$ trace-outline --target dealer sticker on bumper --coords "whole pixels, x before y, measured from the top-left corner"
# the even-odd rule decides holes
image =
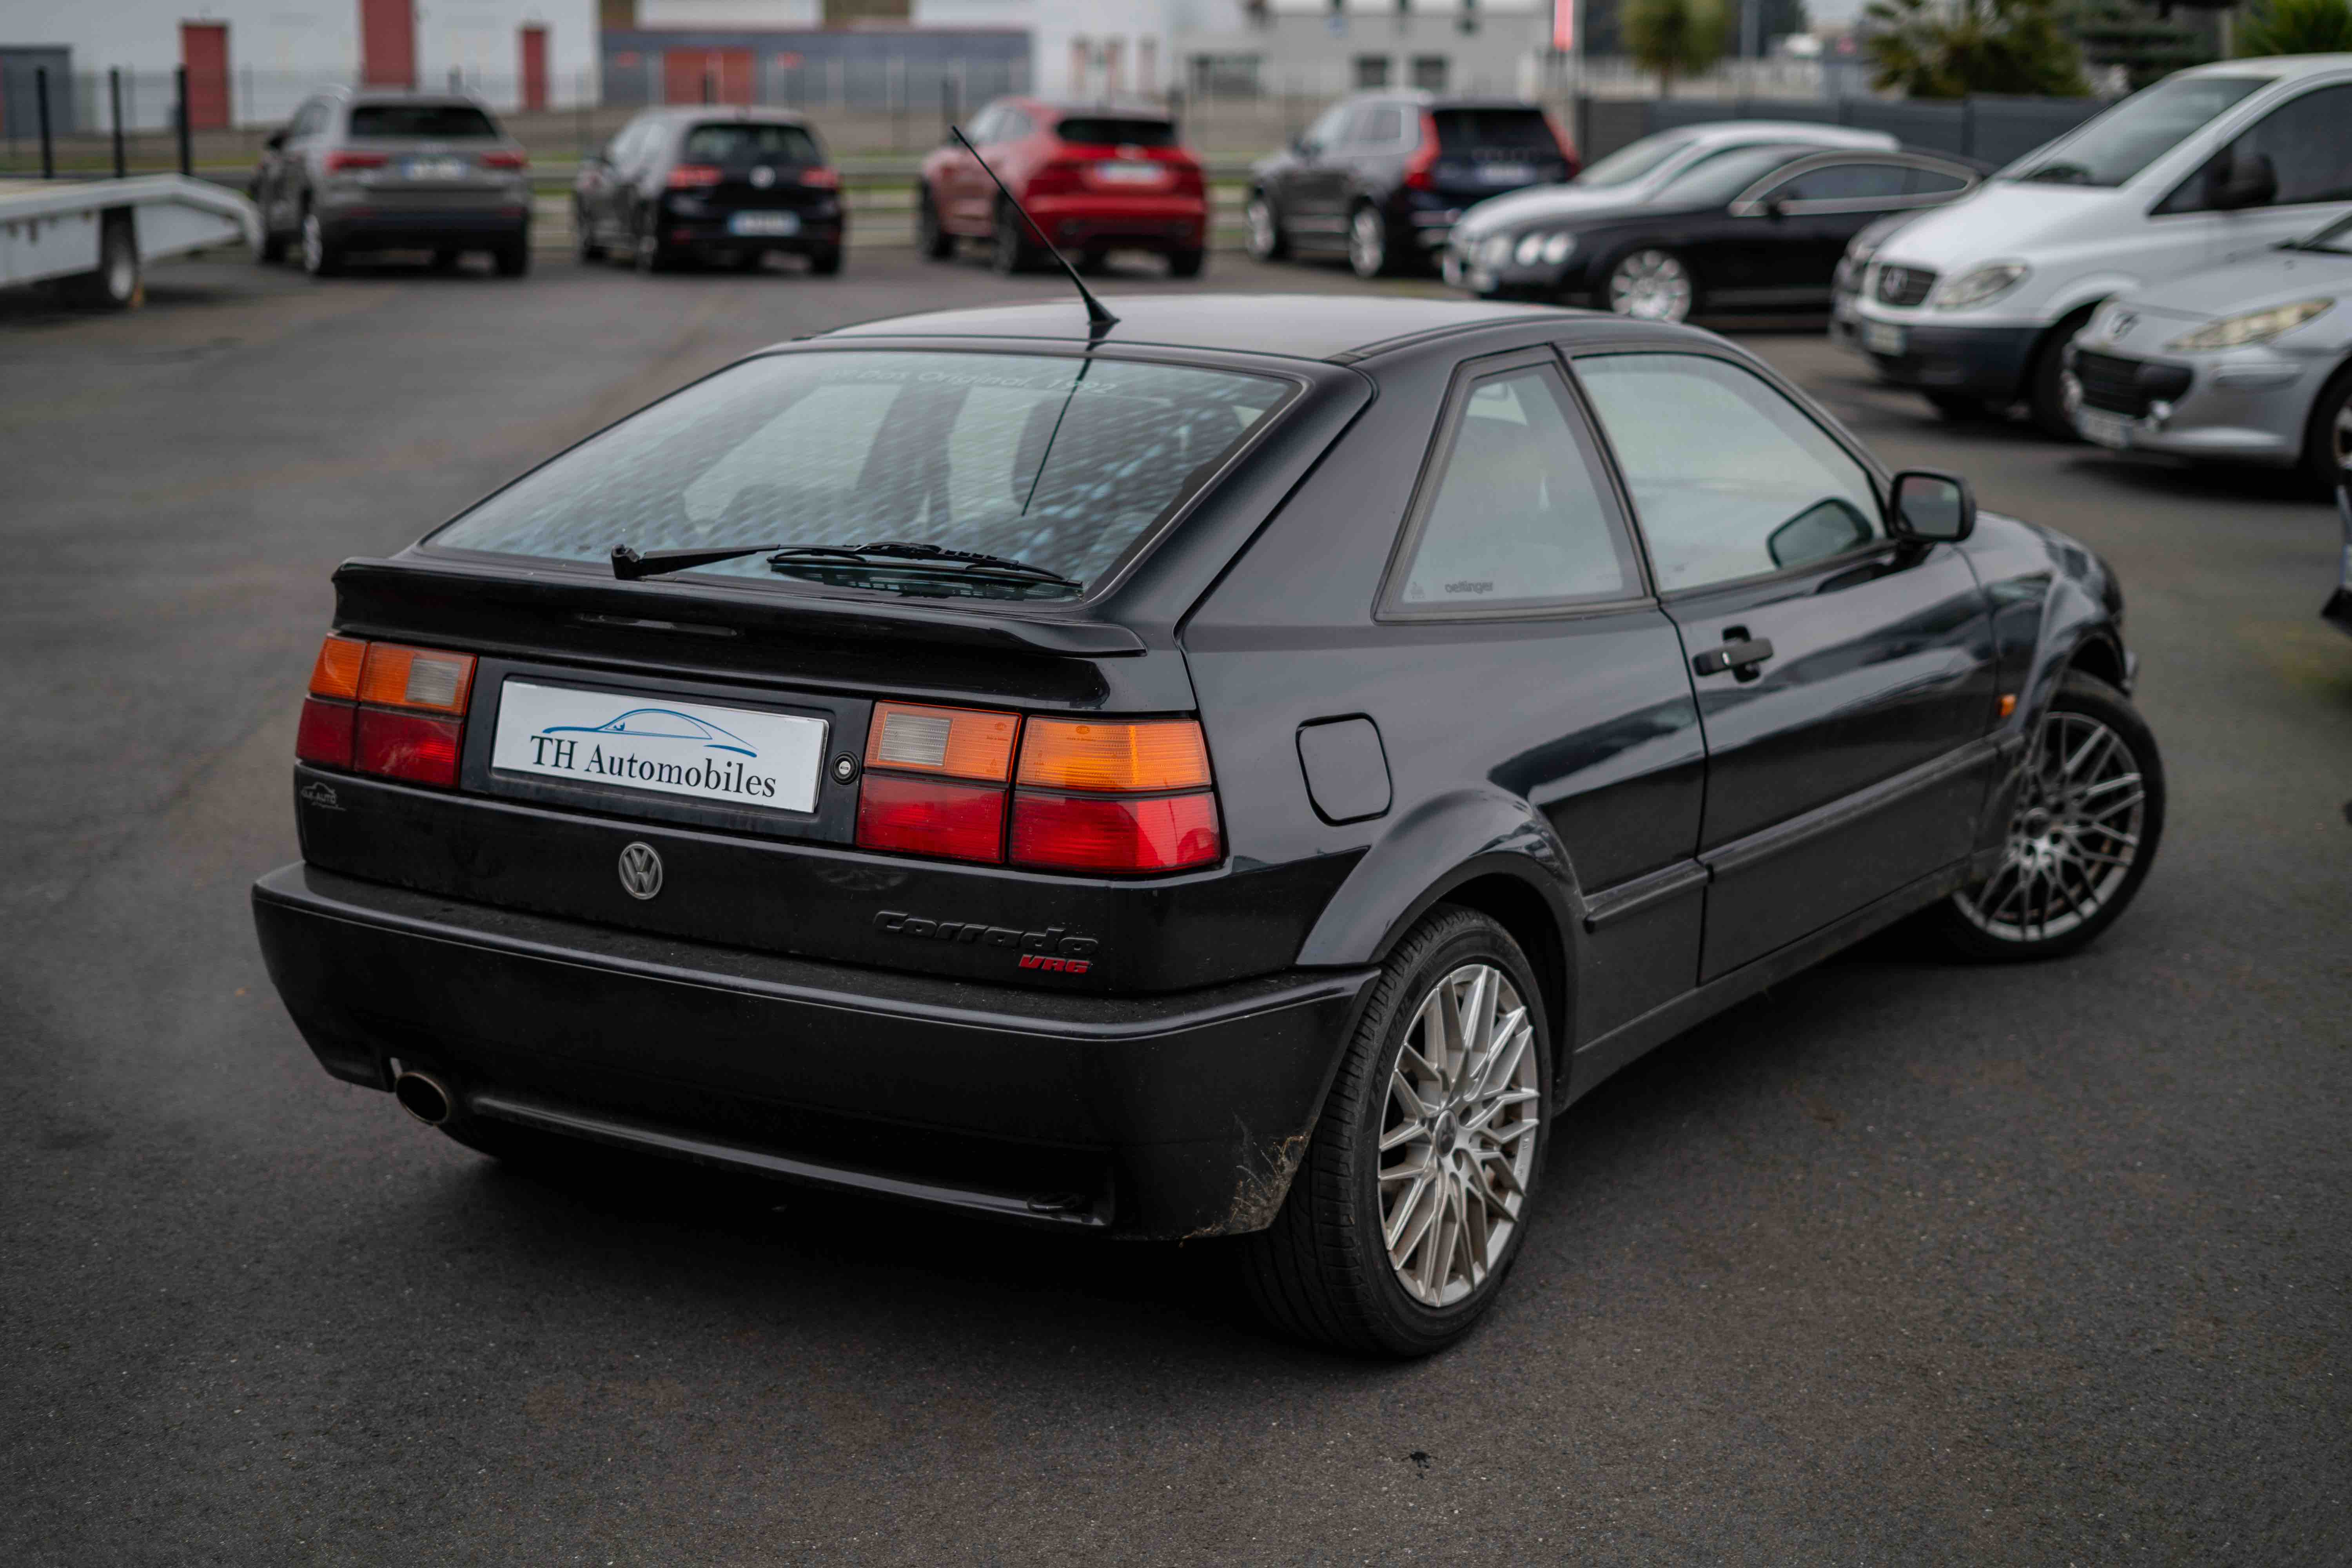
[[[1870,353],[1890,356],[1901,356],[1906,350],[1907,335],[1904,327],[1891,323],[1865,321],[1861,323],[1860,334],[1863,344]]]
[[[2086,408],[2078,411],[2075,417],[2078,429],[2085,438],[2096,444],[2115,449],[2124,449],[2131,447],[2131,423],[2122,416]]]
[[[491,761],[492,770],[693,797],[719,804],[806,813],[814,809],[828,728],[824,720],[661,699],[544,686],[510,679],[503,686]]]

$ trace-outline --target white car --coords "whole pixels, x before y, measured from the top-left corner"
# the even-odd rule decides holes
[[[2025,401],[2036,423],[2056,436],[2074,434],[2064,395],[2063,351],[2102,301],[2267,244],[2294,240],[2352,209],[2352,54],[2226,61],[2174,74],[2006,167],[1971,196],[1921,216],[1887,237],[1870,258],[1840,342],[1869,356],[1882,379],[1918,390],[1948,416],[1974,415]]]

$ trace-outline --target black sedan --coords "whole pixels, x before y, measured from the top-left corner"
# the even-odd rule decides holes
[[[814,272],[829,275],[839,271],[847,226],[837,174],[812,128],[798,115],[772,109],[654,109],[634,117],[601,153],[584,160],[574,183],[573,207],[579,253],[583,262],[614,255],[650,273],[699,259],[754,268],[772,253],[804,256]]]
[[[1826,307],[1846,247],[1864,227],[1885,216],[1943,205],[1969,193],[1984,176],[1980,165],[1942,154],[1784,144],[1732,146],[1706,158],[1639,203],[1619,204],[1570,186],[1547,198],[1520,196],[1486,215],[1475,207],[1454,230],[1444,265],[1449,280],[1478,296],[1591,304],[1638,319],[1680,322],[1696,311],[1813,310]]]
[[[303,858],[259,881],[253,904],[271,977],[322,1065],[478,1151],[515,1159],[588,1141],[1078,1233],[1239,1238],[1263,1310],[1295,1333],[1368,1352],[1423,1354],[1462,1335],[1493,1300],[1522,1241],[1559,1114],[1623,1066],[1704,1017],[1906,916],[1967,958],[2042,958],[2091,942],[2129,904],[2157,852],[2166,803],[2157,745],[2129,701],[2118,587],[2095,555],[2058,533],[1978,510],[1959,479],[1886,470],[1828,415],[1749,354],[1701,331],[1519,306],[1328,297],[1115,298],[1116,323],[1052,302],[875,321],[756,353],[575,446],[393,558],[346,562],[299,726],[293,795]]]

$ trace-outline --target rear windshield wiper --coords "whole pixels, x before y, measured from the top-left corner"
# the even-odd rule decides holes
[[[641,553],[625,545],[614,547],[611,559],[614,576],[624,580],[635,580],[755,554],[768,554],[772,569],[787,572],[798,564],[857,563],[875,557],[909,563],[909,569],[921,569],[925,563],[935,563],[931,569],[984,580],[1055,585],[1077,590],[1084,584],[1041,567],[1007,557],[908,542],[886,541],[852,546],[762,544],[728,549],[654,551]]]

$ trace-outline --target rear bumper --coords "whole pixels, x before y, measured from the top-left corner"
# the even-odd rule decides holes
[[[352,207],[320,215],[326,236],[333,243],[349,249],[486,247],[528,243],[529,209],[519,206],[438,209],[402,209]]]
[[[1190,197],[1083,197],[1037,199],[1031,205],[1032,216],[1058,246],[1160,249],[1204,249],[1209,233],[1206,204]]]
[[[1148,997],[1050,995],[761,954],[556,920],[370,883],[296,863],[261,879],[252,892],[257,928],[271,978],[320,1062],[337,1078],[383,1089],[393,1058],[446,1075],[467,1111],[809,1181],[1021,1217],[1157,1237],[1260,1229],[1279,1207],[1370,971],[1303,971],[1202,991]]]

